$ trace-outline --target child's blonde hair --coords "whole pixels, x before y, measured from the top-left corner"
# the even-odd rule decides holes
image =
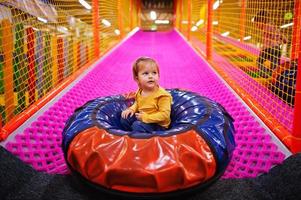
[[[147,63],[149,63],[154,66],[156,66],[158,72],[158,76],[160,74],[159,69],[159,67],[156,61],[153,59],[149,57],[141,57],[137,59],[134,63],[132,69],[134,79],[136,79],[138,77],[139,67],[139,66],[144,65]]]

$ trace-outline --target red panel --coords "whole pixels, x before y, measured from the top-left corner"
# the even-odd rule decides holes
[[[139,193],[152,192],[167,192],[190,187],[203,182],[214,176],[216,168],[216,163],[212,153],[209,147],[203,139],[193,130],[180,134],[167,137],[155,137],[148,139],[134,139],[127,136],[117,136],[110,134],[103,130],[93,127],[82,132],[75,137],[69,146],[68,157],[68,161],[71,166],[92,182],[96,183],[105,187],[127,192],[135,192]]]
[[[35,101],[36,80],[35,73],[35,60],[34,56],[35,52],[35,35],[34,30],[32,27],[28,27],[26,30],[27,36],[27,44],[28,54],[27,52],[28,60],[28,76],[29,74],[28,83],[29,102],[29,104],[33,104]]]

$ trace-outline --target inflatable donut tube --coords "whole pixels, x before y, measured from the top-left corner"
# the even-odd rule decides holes
[[[120,119],[120,112],[133,103],[133,99],[120,95],[98,98],[88,102],[83,106],[77,109],[67,122],[63,132],[63,149],[66,161],[72,172],[85,182],[100,190],[121,194],[145,195],[168,194],[191,189],[199,189],[220,177],[228,165],[235,146],[233,119],[221,105],[207,98],[192,92],[175,89],[169,90],[173,98],[171,117],[172,122],[169,129],[165,131],[158,131],[151,133],[134,133],[121,130]]]

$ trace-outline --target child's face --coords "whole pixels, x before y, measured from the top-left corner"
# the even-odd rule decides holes
[[[155,65],[151,63],[140,64],[139,69],[138,75],[136,78],[137,83],[138,81],[139,86],[142,90],[146,90],[151,91],[157,88],[159,79],[159,74],[156,65]]]

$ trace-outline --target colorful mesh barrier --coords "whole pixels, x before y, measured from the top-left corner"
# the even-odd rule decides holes
[[[214,67],[240,95],[248,104],[265,122],[288,147],[292,148],[290,138],[300,142],[299,128],[293,128],[293,123],[297,124],[298,119],[294,116],[295,108],[295,94],[297,77],[298,57],[300,42],[300,2],[292,0],[261,1],[255,0],[248,1],[224,0],[196,1],[194,0],[179,0],[177,3],[177,15],[176,26],[193,45],[199,51],[210,60],[210,62]],[[209,16],[208,4],[212,5]]]
[[[87,4],[82,4],[77,0],[61,0],[57,1],[47,0],[25,1],[27,0],[11,1],[5,1],[0,1],[0,123],[3,134],[1,135],[2,141],[6,136],[7,132],[11,132],[15,129],[20,118],[28,115],[33,110],[37,110],[42,100],[53,93],[73,78],[90,63],[115,45],[126,34],[136,27],[138,22],[137,5],[133,0],[121,1],[111,1],[99,0],[85,1]]]
[[[271,139],[271,137],[255,118],[252,116],[246,108],[224,84],[210,68],[206,62],[199,57],[175,31],[162,33],[144,32],[140,31],[130,38],[96,65],[92,70],[64,95],[52,106],[47,110],[23,132],[18,133],[14,140],[7,142],[5,147],[14,154],[40,171],[63,174],[68,173],[61,147],[62,138],[61,134],[66,121],[76,108],[81,106],[89,100],[102,96],[125,93],[136,90],[136,84],[132,79],[131,68],[131,64],[138,56],[147,55],[155,58],[159,62],[161,76],[160,81],[162,86],[168,88],[182,88],[199,93],[212,99],[222,104],[235,119],[234,125],[236,130],[235,139],[237,142],[237,146],[233,153],[233,157],[223,177],[226,178],[237,178],[254,177],[261,173],[266,172],[274,165],[282,162],[285,156],[277,146]],[[158,52],[166,52],[163,54]]]
[[[23,111],[29,106],[42,97],[65,78],[69,77],[75,70],[81,67],[90,60],[93,50],[91,44],[91,39],[86,36],[91,29],[88,24],[80,20],[71,22],[76,19],[71,17],[76,11],[76,9],[71,9],[65,5],[59,6],[64,3],[59,3],[55,5],[40,1],[35,2],[31,1],[5,1],[0,4],[1,14],[1,29],[3,44],[1,53],[3,57],[1,64],[4,68],[4,75],[0,85],[1,91],[1,109],[2,123],[5,124],[15,116]],[[72,26],[66,27],[69,23],[74,23],[73,26],[81,26],[85,29],[72,30]],[[12,72],[13,76],[10,76],[8,69],[13,66]],[[91,14],[86,16],[87,18],[91,18]],[[5,44],[9,40],[12,44]]]

